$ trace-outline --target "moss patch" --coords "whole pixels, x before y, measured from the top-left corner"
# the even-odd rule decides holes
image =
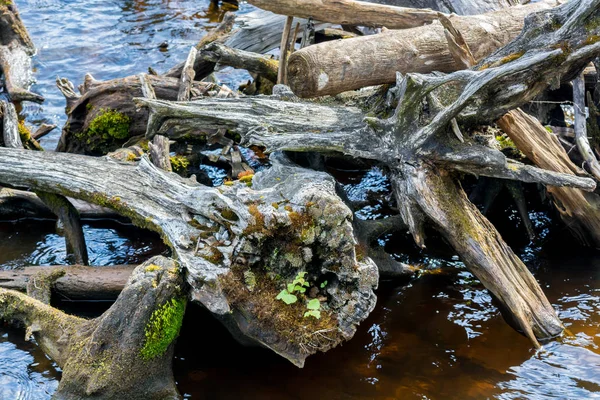
[[[190,162],[185,156],[181,155],[177,155],[170,157],[170,160],[173,171],[179,174],[183,174],[187,173],[188,167],[190,166]]]
[[[141,350],[141,355],[143,359],[148,360],[162,356],[167,350],[169,346],[178,336],[182,323],[186,305],[186,297],[171,298],[172,299],[154,311],[145,329],[145,343]]]

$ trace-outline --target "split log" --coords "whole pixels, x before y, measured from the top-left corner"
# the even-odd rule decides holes
[[[145,135],[148,113],[144,110],[138,111],[131,100],[135,97],[143,96],[141,84],[139,76],[134,76],[106,81],[97,81],[88,73],[80,89],[82,96],[75,94],[73,85],[69,82],[62,80],[56,81],[67,100],[67,111],[68,119],[63,129],[56,151],[88,154],[93,155],[103,155],[120,147],[130,138]],[[154,88],[157,98],[161,99],[176,100],[180,88],[179,79],[151,75],[147,75],[148,82]],[[191,91],[192,100],[207,95],[214,90],[219,90],[218,86],[212,83],[194,82]]]
[[[12,290],[0,289],[0,319],[21,323],[26,329],[26,339],[33,335],[38,345],[62,369],[62,377],[53,399],[80,399],[84,398],[107,399],[180,399],[172,373],[172,361],[175,341],[179,333],[186,305],[186,296],[182,274],[174,261],[161,257],[155,257],[135,269],[117,300],[109,309],[98,318],[87,320],[66,314],[24,294]]]
[[[64,274],[52,283],[52,292],[59,298],[71,301],[113,301],[117,299],[136,266],[127,265],[117,266],[93,267],[75,265],[73,266],[30,266],[13,270],[0,271],[0,288],[26,292],[28,285],[37,285],[35,278],[40,274],[51,274],[61,270]]]
[[[522,152],[537,166],[548,170],[582,176],[587,175],[584,171],[572,163],[556,136],[550,133],[534,118],[519,110],[514,110],[502,117],[498,122],[499,127],[512,139],[518,149]],[[547,186],[547,190],[553,200],[556,207],[567,227],[585,245],[600,248],[600,198],[597,194],[584,191],[578,189]]]
[[[436,22],[430,25],[399,31],[391,30],[378,34],[339,41],[322,43],[299,50],[290,57],[288,66],[289,84],[294,93],[301,97],[312,97],[335,94],[368,86],[395,82],[396,70],[402,73],[413,72],[428,73],[434,71],[449,72],[464,68],[455,62],[449,50],[442,23]],[[475,59],[480,60],[514,39],[522,31],[524,18],[532,12],[551,8],[555,3],[551,0],[521,6],[517,6],[478,16],[465,16],[453,15],[448,18],[463,36]]]
[[[4,86],[9,95],[11,100],[16,102],[23,101],[30,101],[40,103],[44,101],[44,97],[26,90],[33,83],[31,57],[35,52],[35,48],[23,23],[18,12],[16,4],[11,0],[0,3],[0,69],[4,76]]]
[[[466,265],[498,299],[509,320],[535,344],[560,334],[563,328],[551,305],[526,267],[505,243],[495,229],[468,200],[452,172],[456,170],[506,179],[527,180],[593,190],[596,183],[591,179],[525,166],[509,160],[500,152],[467,141],[463,143],[446,133],[451,121],[478,123],[498,117],[536,97],[552,83],[575,76],[598,54],[600,43],[587,39],[599,34],[600,0],[575,0],[557,8],[528,17],[524,31],[511,43],[481,62],[478,70],[460,71],[447,75],[398,74],[396,86],[391,93],[399,103],[389,119],[366,117],[360,109],[266,99],[212,100],[178,104],[140,99],[135,101],[150,108],[152,115],[149,132],[161,133],[177,127],[180,132],[191,131],[201,124],[237,130],[245,144],[263,146],[270,150],[338,152],[356,157],[376,160],[388,167],[402,218],[418,245],[425,246],[424,225],[429,220],[454,247]],[[259,119],[254,113],[256,108],[265,114]]]
[[[137,166],[103,159],[60,153],[36,153],[11,149],[0,149],[0,182],[17,186],[30,186],[40,190],[55,192],[110,207],[127,216],[137,225],[159,232],[186,273],[191,289],[191,298],[228,322],[228,327],[265,346],[301,366],[307,356],[318,351],[325,351],[352,337],[358,324],[366,318],[375,305],[374,289],[378,279],[377,268],[370,259],[357,257],[351,222],[352,214],[336,195],[334,181],[329,175],[296,167],[284,158],[272,157],[273,167],[254,175],[251,189],[243,182],[217,188],[205,187],[158,169],[144,156]],[[303,318],[306,307],[302,300],[290,306],[275,298],[301,271],[307,273],[306,279],[322,293],[321,319]],[[326,338],[314,333],[326,329]],[[318,285],[327,280],[327,288],[320,289]]]

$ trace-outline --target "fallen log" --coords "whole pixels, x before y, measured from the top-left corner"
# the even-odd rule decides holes
[[[139,75],[106,81],[98,81],[88,74],[80,88],[81,95],[75,94],[73,85],[67,81],[57,80],[57,84],[67,99],[67,113],[68,117],[56,150],[62,152],[68,152],[95,155],[103,155],[119,148],[132,137],[143,135],[146,129],[148,114],[143,110],[138,112],[131,100],[135,97],[143,96]],[[158,99],[176,100],[180,89],[179,79],[161,76],[147,75],[147,79],[155,91]],[[209,95],[211,91],[219,91],[219,86],[212,83],[193,82],[191,86],[191,98],[196,99],[203,96]]]
[[[466,0],[450,0],[446,1],[428,0],[366,0],[369,2],[404,7],[427,8],[448,13],[455,13],[461,15],[475,15],[513,6],[515,3],[510,0],[488,0],[484,1]]]
[[[499,127],[512,139],[518,149],[522,152],[537,166],[548,170],[581,176],[587,175],[583,170],[572,163],[567,153],[554,134],[549,133],[536,119],[519,110],[514,110],[503,116],[498,122]],[[567,228],[573,232],[574,236],[586,245],[598,248],[600,247],[600,198],[597,194],[572,188],[547,186],[547,190]]]
[[[593,190],[596,185],[593,179],[526,166],[507,159],[501,152],[477,144],[470,138],[464,138],[464,143],[446,131],[454,118],[461,123],[480,123],[495,119],[534,98],[555,82],[575,76],[598,54],[600,43],[586,39],[600,33],[596,21],[600,16],[600,0],[575,0],[554,9],[529,17],[522,34],[513,42],[481,62],[478,70],[460,71],[447,75],[398,74],[396,84],[387,103],[399,102],[390,118],[367,117],[358,108],[261,98],[174,103],[156,100],[134,99],[138,103],[152,109],[148,133],[168,135],[168,131],[191,132],[201,125],[232,130],[240,134],[245,145],[263,146],[269,150],[335,152],[378,161],[388,167],[400,215],[419,246],[425,246],[424,225],[430,221],[453,246],[466,265],[498,299],[510,320],[535,344],[560,334],[564,328],[531,273],[506,244],[495,229],[467,199],[452,171],[459,171],[498,178],[522,180]],[[379,111],[385,116],[390,110]]]
[[[394,83],[396,70],[402,73],[412,72],[427,73],[434,71],[449,72],[464,68],[455,62],[449,50],[442,23],[436,22],[429,25],[408,30],[389,30],[380,34],[324,43],[304,48],[291,55],[288,64],[289,85],[295,94],[305,98],[336,94],[346,91],[379,84]],[[514,39],[522,31],[524,18],[532,12],[551,8],[555,3],[551,0],[521,6],[517,6],[477,16],[465,16],[453,15],[448,18],[462,34],[475,59],[480,60]]]
[[[91,267],[76,265],[70,266],[28,266],[20,269],[0,271],[0,288],[26,292],[29,284],[35,284],[35,278],[40,274],[54,273],[56,271],[63,271],[64,275],[55,280],[52,285],[52,293],[61,299],[72,301],[113,301],[117,299],[136,267],[131,265],[96,267]]]
[[[373,27],[385,27],[389,29],[403,29],[421,26],[432,22],[437,19],[437,12],[428,9],[399,7],[354,0],[307,0],[300,2],[292,0],[247,0],[251,4],[265,10],[282,15],[304,18],[313,18],[320,21],[344,25],[353,25]]]
[[[139,226],[159,232],[172,249],[174,256],[186,271],[186,278],[191,287],[190,297],[221,318],[228,320],[227,327],[241,331],[246,337],[271,349],[298,365],[302,365],[306,357],[318,351],[325,351],[352,337],[358,324],[366,318],[375,305],[374,289],[377,285],[377,268],[371,260],[357,256],[351,222],[352,213],[335,194],[334,180],[326,174],[307,170],[295,166],[283,158],[272,157],[272,167],[255,175],[249,188],[246,183],[237,181],[234,185],[212,188],[196,184],[177,175],[159,170],[144,156],[137,166],[103,159],[60,153],[36,153],[11,149],[0,149],[0,182],[17,186],[25,186],[81,199],[112,208],[129,217]],[[278,294],[301,273],[306,273],[305,280],[317,287],[320,298],[321,319],[303,318],[306,308],[303,300],[289,306],[276,298]],[[328,330],[327,340],[314,333],[323,329]],[[329,282],[325,288],[318,287],[324,281]]]
[[[16,4],[12,1],[5,1],[0,4],[0,70],[4,76],[4,86],[9,95],[10,99],[15,102],[26,101],[30,101],[40,103],[44,101],[44,97],[26,90],[33,83],[31,57],[35,52],[35,48],[21,19]]]
[[[62,369],[62,377],[53,399],[80,399],[84,398],[107,399],[180,399],[172,372],[174,343],[179,333],[186,305],[186,293],[181,271],[173,260],[162,257],[155,257],[134,270],[125,287],[115,303],[100,317],[88,320],[66,314],[40,301],[47,298],[47,290],[29,292],[38,299],[15,291],[0,288],[0,319],[25,325],[27,340],[33,335],[37,344]],[[39,281],[40,287],[48,289],[53,283]],[[57,274],[46,274],[45,279],[56,279]]]

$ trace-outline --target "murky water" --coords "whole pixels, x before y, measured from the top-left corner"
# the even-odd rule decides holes
[[[421,264],[443,266],[442,273],[425,275],[407,285],[402,282],[383,282],[378,292],[378,307],[350,342],[330,352],[311,357],[302,371],[266,350],[242,348],[233,341],[221,325],[197,307],[190,308],[177,349],[175,372],[181,393],[192,399],[535,399],[600,399],[600,256],[566,244],[563,233],[550,226],[546,214],[531,211],[540,238],[534,246],[528,246],[514,212],[501,209],[496,213],[515,223],[502,233],[527,261],[572,334],[537,351],[505,323],[485,290],[444,247],[439,247],[432,258],[417,253]],[[53,84],[56,75],[67,77],[78,85],[87,71],[99,79],[110,79],[138,73],[151,66],[161,72],[184,58],[190,46],[218,21],[220,10],[209,9],[209,0],[100,1],[96,0],[17,0],[21,14],[39,51],[35,59],[37,84],[32,88],[46,97],[44,105],[26,105],[24,112],[31,123],[44,121],[64,124],[64,100]],[[0,399],[50,399],[60,380],[60,370],[32,343],[22,341],[24,332],[0,325]],[[62,238],[55,234],[52,221],[0,222],[0,269],[35,264],[61,264],[66,262]],[[126,226],[88,222],[85,227],[93,265],[138,263],[164,250],[155,237]],[[365,203],[358,214],[362,219],[377,218],[390,213],[385,190],[387,183],[380,170],[349,171],[343,183],[352,200]],[[406,253],[416,253],[410,241],[400,237],[387,238],[386,249],[402,260]],[[52,150],[58,139],[58,130],[43,140],[43,145]],[[241,75],[225,73],[220,77],[234,87]],[[242,5],[241,12],[249,11],[250,6]],[[212,170],[214,180],[223,178]],[[158,48],[166,41],[167,49]]]

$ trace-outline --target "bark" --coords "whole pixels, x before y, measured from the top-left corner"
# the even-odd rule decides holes
[[[228,322],[228,327],[273,350],[298,365],[302,365],[307,356],[317,351],[324,351],[352,337],[358,323],[365,319],[376,303],[373,289],[377,284],[377,268],[370,259],[357,258],[351,222],[352,214],[336,195],[333,179],[326,174],[301,169],[282,158],[272,157],[272,168],[254,175],[251,189],[244,183],[212,188],[199,185],[158,169],[144,157],[137,166],[102,159],[59,153],[36,153],[0,148],[0,182],[18,186],[32,186],[39,190],[56,192],[110,207],[129,217],[139,226],[159,232],[186,273],[191,289],[191,298]],[[302,300],[291,307],[276,299],[279,293],[300,271],[306,271],[308,280],[316,286],[325,280],[331,283],[323,290],[322,319],[303,318],[306,307]],[[328,340],[322,340],[314,333],[322,329],[328,329]],[[260,290],[252,291],[247,286],[255,280],[247,277],[253,275]]]
[[[85,398],[108,399],[179,399],[171,367],[175,340],[178,335],[185,308],[185,291],[181,273],[174,261],[163,257],[155,257],[134,270],[124,289],[113,306],[98,318],[87,320],[68,315],[26,295],[10,290],[0,289],[0,318],[25,324],[27,337],[33,335],[37,343],[47,355],[55,361],[62,370],[62,377],[53,399],[78,399]]]
[[[575,135],[575,140],[579,151],[591,173],[598,180],[600,180],[600,164],[590,145],[587,132],[585,96],[585,86],[583,74],[582,72],[573,82],[573,97],[575,121],[574,125]]]
[[[102,155],[120,148],[125,142],[134,137],[144,135],[149,114],[144,110],[138,111],[131,100],[135,97],[143,96],[139,75],[106,81],[96,81],[89,73],[85,78],[84,84],[80,88],[82,95],[77,95],[74,91],[73,85],[67,81],[59,81],[59,86],[67,99],[67,111],[68,119],[63,129],[56,151],[96,155]],[[180,89],[179,79],[160,76],[146,75],[147,80],[154,90],[158,99],[176,100]],[[211,83],[194,82],[191,91],[191,98],[195,99],[209,94],[213,90],[218,91],[220,87]]]
[[[432,0],[369,0],[369,2],[383,4],[392,5],[402,7],[429,8],[447,13],[455,13],[461,15],[475,15],[504,8],[518,4],[518,2],[509,0],[488,0],[484,1],[470,0],[450,0],[446,1]]]
[[[358,108],[261,98],[220,101],[214,100],[175,104],[168,102],[136,99],[137,103],[151,108],[152,115],[149,133],[164,133],[177,127],[180,132],[192,131],[201,125],[238,131],[244,144],[263,146],[270,150],[337,152],[378,161],[389,169],[400,214],[418,245],[425,246],[424,225],[430,220],[454,247],[467,266],[495,296],[516,326],[535,344],[560,334],[563,328],[552,307],[528,270],[502,239],[495,229],[466,198],[453,172],[457,170],[481,175],[561,185],[593,190],[596,184],[592,179],[530,167],[507,159],[501,152],[475,144],[470,137],[463,143],[447,131],[454,117],[460,123],[479,123],[497,118],[534,98],[553,83],[576,76],[599,53],[600,43],[587,38],[600,34],[600,0],[577,0],[528,18],[523,32],[514,41],[481,62],[477,69],[457,72],[447,75],[398,74],[396,86],[388,95],[387,104],[399,103],[390,118],[367,117]],[[478,51],[470,46],[474,56]],[[469,35],[459,28],[465,38]],[[389,110],[378,111],[385,115]]]
[[[265,10],[278,14],[303,18],[311,17],[320,21],[336,24],[376,27],[385,27],[389,29],[403,29],[421,26],[432,22],[437,19],[437,12],[426,9],[398,7],[380,4],[374,4],[362,1],[350,0],[306,0],[301,2],[290,0],[249,0],[250,4]]]
[[[219,43],[213,43],[204,47],[200,52],[200,57],[206,60],[225,66],[230,66],[237,69],[244,69],[250,72],[256,73],[276,84],[278,71],[279,61],[271,57],[273,56],[261,55],[241,50],[231,48]]]
[[[535,165],[548,170],[582,176],[586,175],[585,171],[573,164],[568,155],[555,135],[550,133],[534,118],[519,110],[509,112],[498,121],[498,125],[513,141],[518,149],[526,155]],[[576,189],[547,186],[547,190],[552,198],[558,212],[568,228],[583,244],[594,247],[600,247],[600,197],[596,194]]]
[[[390,30],[379,34],[339,41],[322,43],[299,50],[290,57],[288,67],[289,83],[294,93],[301,97],[312,97],[335,94],[368,86],[395,82],[395,71],[403,73],[411,72],[428,73],[434,71],[449,72],[464,68],[456,63],[448,47],[444,27],[438,22],[429,25],[408,30]],[[457,30],[461,32],[476,61],[480,60],[506,44],[517,36],[523,27],[524,18],[533,11],[548,9],[554,4],[550,0],[523,6],[518,6],[478,16],[465,16],[453,15],[448,18]]]
[[[29,86],[33,83],[32,76],[32,66],[30,57],[35,53],[35,48],[23,23],[18,12],[16,4],[11,1],[0,3],[0,70],[4,76],[4,86],[11,100],[16,102],[23,101],[43,102],[43,97],[27,90]]]
[[[0,271],[0,288],[25,292],[29,286],[40,286],[36,278],[42,274],[63,274],[51,284],[52,293],[62,299],[73,301],[115,301],[120,294],[136,266],[125,265],[121,266],[89,267],[76,265],[74,266],[29,266],[21,269]]]

